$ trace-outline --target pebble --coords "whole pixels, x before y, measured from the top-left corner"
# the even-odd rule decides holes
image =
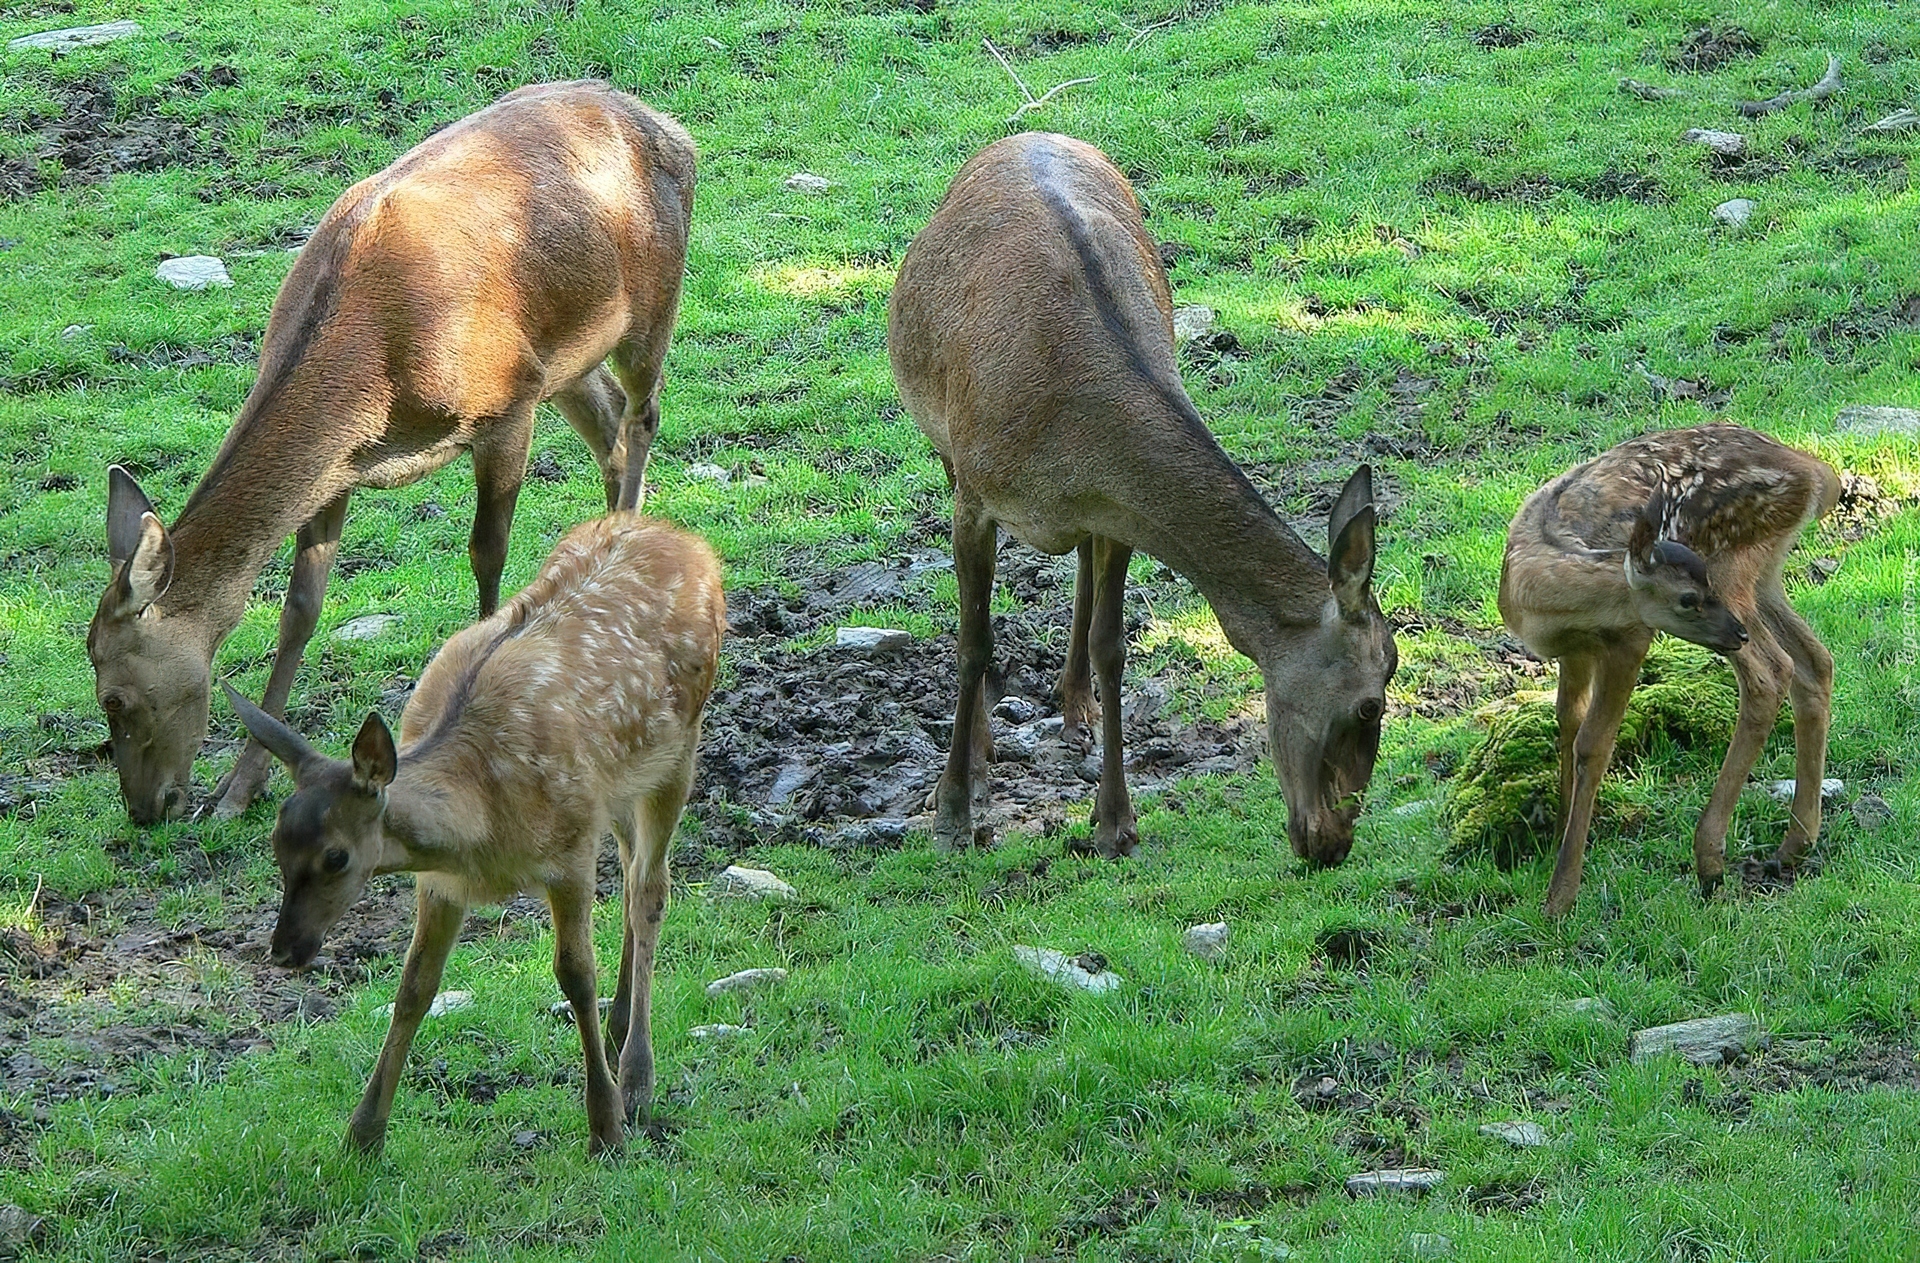
[[[776,985],[786,980],[788,973],[786,969],[777,967],[745,969],[709,983],[706,988],[706,994],[715,997],[734,992],[758,989]]]
[[[1124,985],[1124,979],[1114,971],[1103,969],[1095,973],[1087,970],[1076,960],[1059,951],[1016,944],[1013,950],[1015,958],[1031,972],[1062,984],[1097,994],[1114,990]]]
[[[903,648],[912,642],[913,636],[904,630],[866,627],[840,627],[836,633],[835,646],[840,649],[875,654],[895,651]]]
[[[1348,1177],[1345,1182],[1345,1189],[1351,1197],[1360,1198],[1389,1193],[1405,1193],[1423,1195],[1438,1187],[1446,1179],[1444,1171],[1427,1168],[1395,1168],[1363,1173]]]
[[[1687,131],[1682,137],[1683,141],[1703,145],[1715,153],[1724,156],[1736,156],[1744,150],[1746,138],[1743,134],[1696,128]]]
[[[1581,997],[1569,1001],[1566,1006],[1567,1012],[1579,1015],[1588,1015],[1602,1019],[1610,1019],[1614,1016],[1612,1006],[1603,997]]]
[[[1186,930],[1183,936],[1183,945],[1187,951],[1203,959],[1218,960],[1224,953],[1230,931],[1226,922],[1195,924]]]
[[[55,52],[66,52],[81,48],[100,45],[139,34],[143,29],[137,21],[121,20],[102,24],[49,31],[14,38],[6,44],[9,51],[43,49]]]
[[[689,1028],[689,1037],[699,1040],[715,1040],[733,1037],[748,1032],[751,1028],[740,1025],[721,1023],[699,1025]]]
[[[1217,315],[1212,308],[1200,305],[1175,307],[1172,316],[1172,325],[1176,342],[1184,342],[1209,332],[1214,324]]]
[[[447,991],[438,993],[430,1004],[426,1016],[430,1018],[438,1018],[473,1007],[474,999],[470,992],[462,991]],[[381,1008],[382,1015],[391,1018],[396,1005],[389,1003]]]
[[[1415,1259],[1443,1259],[1452,1257],[1455,1252],[1455,1245],[1451,1238],[1441,1234],[1411,1233],[1407,1239],[1408,1253]]]
[[[1745,225],[1751,217],[1757,206],[1752,200],[1744,198],[1735,198],[1721,203],[1712,210],[1711,217],[1716,221],[1728,227],[1737,228]]]
[[[352,642],[373,640],[381,636],[390,628],[403,622],[405,616],[395,613],[374,613],[356,617],[341,625],[333,632],[332,639],[337,642]]]
[[[187,256],[162,261],[155,270],[156,277],[180,290],[202,290],[211,287],[224,288],[234,285],[222,260],[214,256]]]
[[[1525,1120],[1508,1120],[1480,1125],[1479,1130],[1480,1134],[1503,1140],[1516,1147],[1525,1148],[1542,1147],[1550,1143],[1550,1136],[1540,1124]]]
[[[42,1247],[46,1245],[50,1234],[48,1225],[44,1218],[14,1204],[0,1204],[0,1258],[11,1258],[28,1248]]]
[[[86,325],[78,324],[71,324],[63,329],[59,336],[62,341],[69,341],[79,337],[92,330],[94,326],[90,324]]]
[[[1017,725],[1025,724],[1038,717],[1039,709],[1035,703],[1023,697],[1010,695],[1002,698],[993,709],[992,714]]]
[[[686,467],[685,474],[692,481],[712,481],[723,487],[729,485],[732,481],[730,472],[719,465],[708,463],[695,463]]]
[[[549,1006],[549,1013],[553,1017],[571,1024],[575,1019],[572,1002],[564,999]],[[603,1017],[608,1013],[614,1002],[612,997],[597,997],[597,1007]]]
[[[808,172],[799,172],[788,177],[785,182],[785,186],[788,190],[811,195],[821,195],[833,186],[833,182],[823,177]]]
[[[1892,823],[1895,817],[1890,804],[1880,795],[1869,792],[1861,795],[1852,806],[1851,811],[1857,823],[1868,832],[1876,832]]]
[[[1893,435],[1920,437],[1920,409],[1891,406],[1869,405],[1850,405],[1840,409],[1836,416],[1836,428],[1839,432],[1866,436]]]
[[[1693,1064],[1718,1065],[1730,1063],[1763,1041],[1756,1018],[1747,1014],[1731,1014],[1698,1019],[1633,1032],[1628,1055],[1634,1064],[1642,1064],[1666,1053],[1676,1053]]]
[[[1794,796],[1796,781],[1789,779],[1771,781],[1767,787],[1767,794],[1777,802],[1790,803]],[[1844,781],[1828,777],[1821,782],[1821,795],[1823,800],[1834,799],[1844,792],[1845,786]]]
[[[794,887],[767,870],[731,865],[708,884],[709,896],[769,899],[793,899],[797,894]]]
[[[524,1151],[538,1147],[542,1138],[540,1132],[529,1129],[516,1132],[512,1139],[512,1143],[516,1149]]]

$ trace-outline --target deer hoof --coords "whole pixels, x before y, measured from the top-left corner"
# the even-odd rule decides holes
[[[1723,873],[1701,873],[1698,878],[1700,893],[1703,901],[1711,900],[1717,892],[1723,881]]]

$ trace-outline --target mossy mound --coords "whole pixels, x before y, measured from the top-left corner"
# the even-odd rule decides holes
[[[1556,847],[1553,835],[1559,801],[1557,728],[1553,692],[1518,693],[1480,712],[1488,724],[1487,737],[1458,771],[1442,811],[1448,857],[1489,854],[1501,866],[1511,866]],[[1730,736],[1738,711],[1737,687],[1729,665],[1715,653],[1688,643],[1662,636],[1648,655],[1621,727],[1611,767],[1626,764],[1663,740],[1678,748],[1723,747]]]

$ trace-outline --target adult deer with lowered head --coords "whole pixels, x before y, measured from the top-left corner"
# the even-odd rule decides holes
[[[1568,913],[1577,898],[1596,795],[1652,637],[1664,631],[1727,656],[1739,683],[1736,727],[1693,840],[1696,871],[1702,893],[1710,896],[1724,878],[1724,841],[1738,797],[1786,698],[1793,709],[1796,774],[1790,824],[1773,860],[1782,867],[1796,867],[1818,836],[1833,675],[1832,657],[1784,595],[1781,569],[1802,528],[1834,508],[1840,479],[1825,462],[1740,426],[1709,425],[1634,438],[1561,475],[1526,499],[1509,529],[1498,604],[1507,626],[1539,656],[1559,660],[1557,711],[1560,766],[1559,851],[1545,906],[1550,916]]]
[[[576,528],[559,543],[537,578],[496,613],[455,635],[428,666],[404,712],[398,748],[381,717],[369,714],[346,761],[322,756],[284,725],[228,688],[228,697],[247,727],[293,774],[297,791],[282,804],[272,840],[285,891],[271,944],[274,963],[299,968],[313,961],[328,931],[375,873],[417,872],[417,920],[385,1044],[349,1130],[349,1143],[366,1152],[381,1148],[400,1072],[470,903],[539,888],[553,911],[555,975],[578,1021],[585,1057],[590,1150],[618,1149],[628,1122],[649,1108],[654,1077],[649,1015],[652,966],[668,889],[669,844],[691,786],[703,708],[714,681],[725,618],[720,569],[710,549],[695,538],[633,514],[619,512]],[[598,844],[609,828],[617,837],[623,873],[623,951],[609,1032],[619,1058],[618,1096],[601,1042],[591,921]]]
[[[316,625],[352,491],[407,485],[471,450],[478,492],[469,550],[483,617],[496,609],[514,508],[524,475],[536,405],[549,398],[586,441],[603,472],[608,508],[636,507],[657,422],[661,370],[679,300],[695,180],[693,143],[675,122],[602,83],[585,81],[525,87],[426,139],[387,169],[351,187],[326,213],[281,286],[267,325],[257,378],[215,459],[170,530],[127,470],[109,469],[108,542],[114,574],[89,629],[88,646],[126,806],[140,824],[180,815],[187,808],[193,761],[207,732],[212,657],[241,617],[257,576],[288,533],[299,532],[264,709],[282,715],[304,649]],[[252,742],[227,778],[218,810],[236,814],[266,785],[268,755]]]
[[[1127,180],[1096,148],[1068,137],[1030,132],[994,143],[968,162],[906,254],[890,301],[889,353],[900,396],[947,466],[954,491],[954,551],[960,603],[959,690],[950,754],[936,793],[935,840],[950,847],[977,840],[970,813],[984,804],[991,747],[985,693],[992,655],[989,614],[998,526],[1044,553],[1079,552],[1069,656],[1060,685],[1067,728],[1078,729],[1095,713],[1091,679],[1097,672],[1103,751],[1091,846],[1109,857],[1131,852],[1138,840],[1122,760],[1123,590],[1131,553],[1143,549],[1188,577],[1209,601],[1232,645],[1257,663],[1264,680],[1271,754],[1287,800],[1289,838],[1295,854],[1324,865],[1344,860],[1374,762],[1397,649],[1370,589],[1376,537],[1370,473],[1364,465],[1350,478],[1329,514],[1329,559],[1323,560],[1281,521],[1211,435],[1182,387],[1175,358],[1169,283]]]

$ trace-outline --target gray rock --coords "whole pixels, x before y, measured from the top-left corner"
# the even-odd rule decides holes
[[[62,341],[70,341],[82,336],[93,329],[93,325],[70,324],[63,329],[59,336]]]
[[[1789,779],[1771,781],[1767,786],[1767,794],[1777,802],[1788,803],[1793,799],[1796,781]],[[1827,778],[1821,782],[1821,795],[1823,800],[1830,800],[1838,797],[1845,791],[1845,784],[1841,779]]]
[[[731,993],[759,989],[779,984],[788,977],[788,970],[777,967],[745,969],[709,983],[706,988],[706,994],[715,997]]]
[[[1867,436],[1892,435],[1920,438],[1920,409],[1902,407],[1867,405],[1851,405],[1840,409],[1836,416],[1836,429],[1841,433]]]
[[[337,642],[356,642],[377,639],[391,628],[404,622],[404,616],[396,613],[374,613],[356,617],[341,625],[332,632],[332,639]]]
[[[0,1259],[11,1259],[27,1249],[47,1246],[50,1239],[50,1229],[44,1218],[14,1204],[0,1204]]]
[[[1038,716],[1039,708],[1031,701],[1022,697],[1010,695],[1002,698],[995,706],[992,712],[993,716],[1004,719],[1016,725],[1029,723]]]
[[[834,182],[814,174],[805,172],[800,172],[789,176],[784,183],[787,190],[810,195],[821,195],[834,186]]]
[[[445,991],[437,994],[428,1008],[426,1016],[430,1018],[437,1018],[474,1007],[474,998],[470,992],[462,991]],[[395,1008],[394,1004],[390,1003],[382,1007],[381,1013],[391,1019]]]
[[[708,884],[708,895],[722,897],[772,899],[793,899],[798,894],[793,887],[767,870],[731,865]]]
[[[1608,1001],[1601,997],[1580,997],[1567,1002],[1566,1009],[1569,1013],[1609,1020],[1613,1018],[1614,1012]]]
[[[1876,832],[1894,822],[1895,816],[1890,804],[1880,795],[1869,792],[1861,795],[1852,806],[1851,811],[1859,826],[1869,832]]]
[[[1452,1257],[1455,1252],[1455,1246],[1451,1238],[1441,1234],[1419,1233],[1410,1233],[1407,1239],[1407,1249],[1410,1256],[1417,1259],[1444,1259]]]
[[[816,770],[811,764],[795,759],[783,765],[768,791],[767,802],[770,806],[777,806],[785,802],[812,779]]]
[[[1183,936],[1183,945],[1187,951],[1201,958],[1211,960],[1219,959],[1224,953],[1229,936],[1229,926],[1224,922],[1198,924],[1187,929]]]
[[[1446,1177],[1443,1171],[1427,1168],[1398,1168],[1373,1171],[1348,1177],[1345,1182],[1345,1189],[1350,1196],[1356,1198],[1393,1194],[1425,1195],[1443,1183]]]
[[[1551,1142],[1550,1136],[1540,1124],[1526,1120],[1508,1120],[1480,1125],[1479,1130],[1480,1134],[1503,1140],[1516,1147],[1525,1148],[1543,1147]]]
[[[691,1038],[710,1041],[724,1039],[743,1034],[752,1029],[745,1026],[721,1023],[697,1025],[690,1028],[688,1033]]]
[[[1642,1064],[1662,1055],[1676,1054],[1695,1064],[1714,1065],[1729,1063],[1765,1042],[1755,1017],[1745,1014],[1731,1014],[1709,1018],[1697,1019],[1633,1032],[1628,1054],[1633,1064]]]
[[[1715,221],[1730,228],[1738,228],[1743,226],[1749,221],[1757,207],[1752,200],[1744,198],[1734,198],[1721,203],[1712,209],[1711,216]]]
[[[187,290],[203,290],[210,287],[221,288],[231,287],[233,283],[223,262],[216,256],[188,256],[165,260],[156,267],[154,276],[178,289]]]
[[[1124,985],[1124,979],[1118,974],[1103,968],[1096,972],[1088,970],[1077,960],[1055,950],[1018,945],[1013,948],[1014,957],[1031,972],[1065,985],[1097,994],[1109,992]]]
[[[575,1014],[571,1002],[564,999],[549,1006],[549,1014],[556,1019],[572,1024],[575,1020]],[[596,999],[597,1007],[603,1018],[610,1010],[613,1004],[613,997],[601,996]]]
[[[697,463],[686,466],[685,475],[691,481],[712,481],[723,487],[729,485],[732,480],[728,470],[715,464],[705,463]]]
[[[1747,138],[1741,134],[1707,129],[1693,128],[1683,134],[1682,141],[1701,145],[1722,156],[1737,156],[1743,152]]]
[[[866,627],[842,627],[837,630],[835,644],[837,649],[875,654],[897,651],[911,643],[913,638],[910,633],[902,630]]]
[[[1212,308],[1201,305],[1175,307],[1172,316],[1172,324],[1176,342],[1184,342],[1209,332],[1214,324],[1217,315]]]
[[[100,45],[139,34],[143,29],[137,21],[121,20],[95,25],[55,30],[18,37],[9,41],[7,47],[9,51],[40,49],[63,53],[81,48]]]

